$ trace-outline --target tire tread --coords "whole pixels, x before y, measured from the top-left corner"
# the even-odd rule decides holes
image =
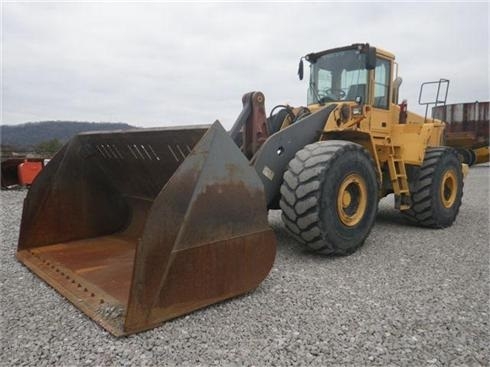
[[[420,169],[414,192],[412,192],[412,207],[403,212],[408,219],[420,226],[432,228],[443,228],[451,225],[452,221],[448,224],[441,223],[438,217],[437,212],[434,208],[433,199],[434,195],[433,180],[437,169],[441,163],[445,155],[454,155],[459,162],[456,150],[447,147],[427,148],[423,163]],[[461,179],[461,196],[456,204],[456,208],[454,218],[457,216],[461,203],[463,183]]]
[[[318,205],[324,172],[329,168],[335,158],[350,150],[358,150],[367,156],[374,168],[374,162],[369,154],[361,146],[349,141],[332,140],[330,141],[322,141],[307,145],[302,150],[298,151],[289,164],[288,168],[283,177],[284,181],[281,190],[280,206],[282,210],[282,218],[285,225],[292,235],[312,251],[324,254],[346,255],[354,251],[357,247],[347,250],[338,248],[322,236],[322,231],[318,209]]]

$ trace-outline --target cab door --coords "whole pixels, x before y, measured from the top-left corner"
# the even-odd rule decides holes
[[[371,129],[376,131],[389,133],[391,126],[390,122],[391,120],[390,106],[391,102],[391,73],[392,65],[391,60],[378,56],[376,62],[376,67],[374,71],[374,83],[373,92],[374,96],[371,114]]]

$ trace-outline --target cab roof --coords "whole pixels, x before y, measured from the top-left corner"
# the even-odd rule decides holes
[[[348,50],[355,49],[359,49],[365,53],[371,46],[367,43],[356,43],[351,45],[335,48],[330,49],[318,52],[310,53],[305,56],[305,59],[310,62],[315,63],[318,58],[326,54],[335,52]],[[378,48],[375,49],[377,54],[390,59],[395,59],[395,55],[385,50]]]

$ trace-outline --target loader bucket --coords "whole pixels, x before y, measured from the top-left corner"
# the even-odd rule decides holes
[[[40,174],[25,198],[17,255],[20,261],[95,321],[117,337],[155,327],[165,321],[217,302],[253,290],[266,277],[274,262],[276,239],[268,224],[263,186],[252,167],[219,123],[215,122],[212,126],[80,134],[63,147]]]

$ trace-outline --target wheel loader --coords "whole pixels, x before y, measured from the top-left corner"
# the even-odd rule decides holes
[[[299,76],[303,77],[304,60],[311,65],[307,107],[278,106],[266,117],[264,94],[252,91],[243,96],[243,109],[229,133],[217,122],[210,125],[79,134],[63,147],[35,180],[24,202],[17,257],[24,264],[112,334],[122,336],[152,328],[168,320],[206,306],[254,290],[269,273],[275,259],[276,239],[267,222],[267,209],[281,209],[286,229],[306,248],[321,254],[344,255],[352,253],[364,242],[374,224],[380,198],[393,193],[395,206],[410,220],[424,227],[439,228],[450,226],[456,218],[461,202],[465,168],[452,148],[441,146],[444,124],[437,120],[429,121],[407,110],[405,103],[398,105],[398,92],[401,79],[396,75],[394,55],[368,44],[353,45],[305,55],[300,61]]]

